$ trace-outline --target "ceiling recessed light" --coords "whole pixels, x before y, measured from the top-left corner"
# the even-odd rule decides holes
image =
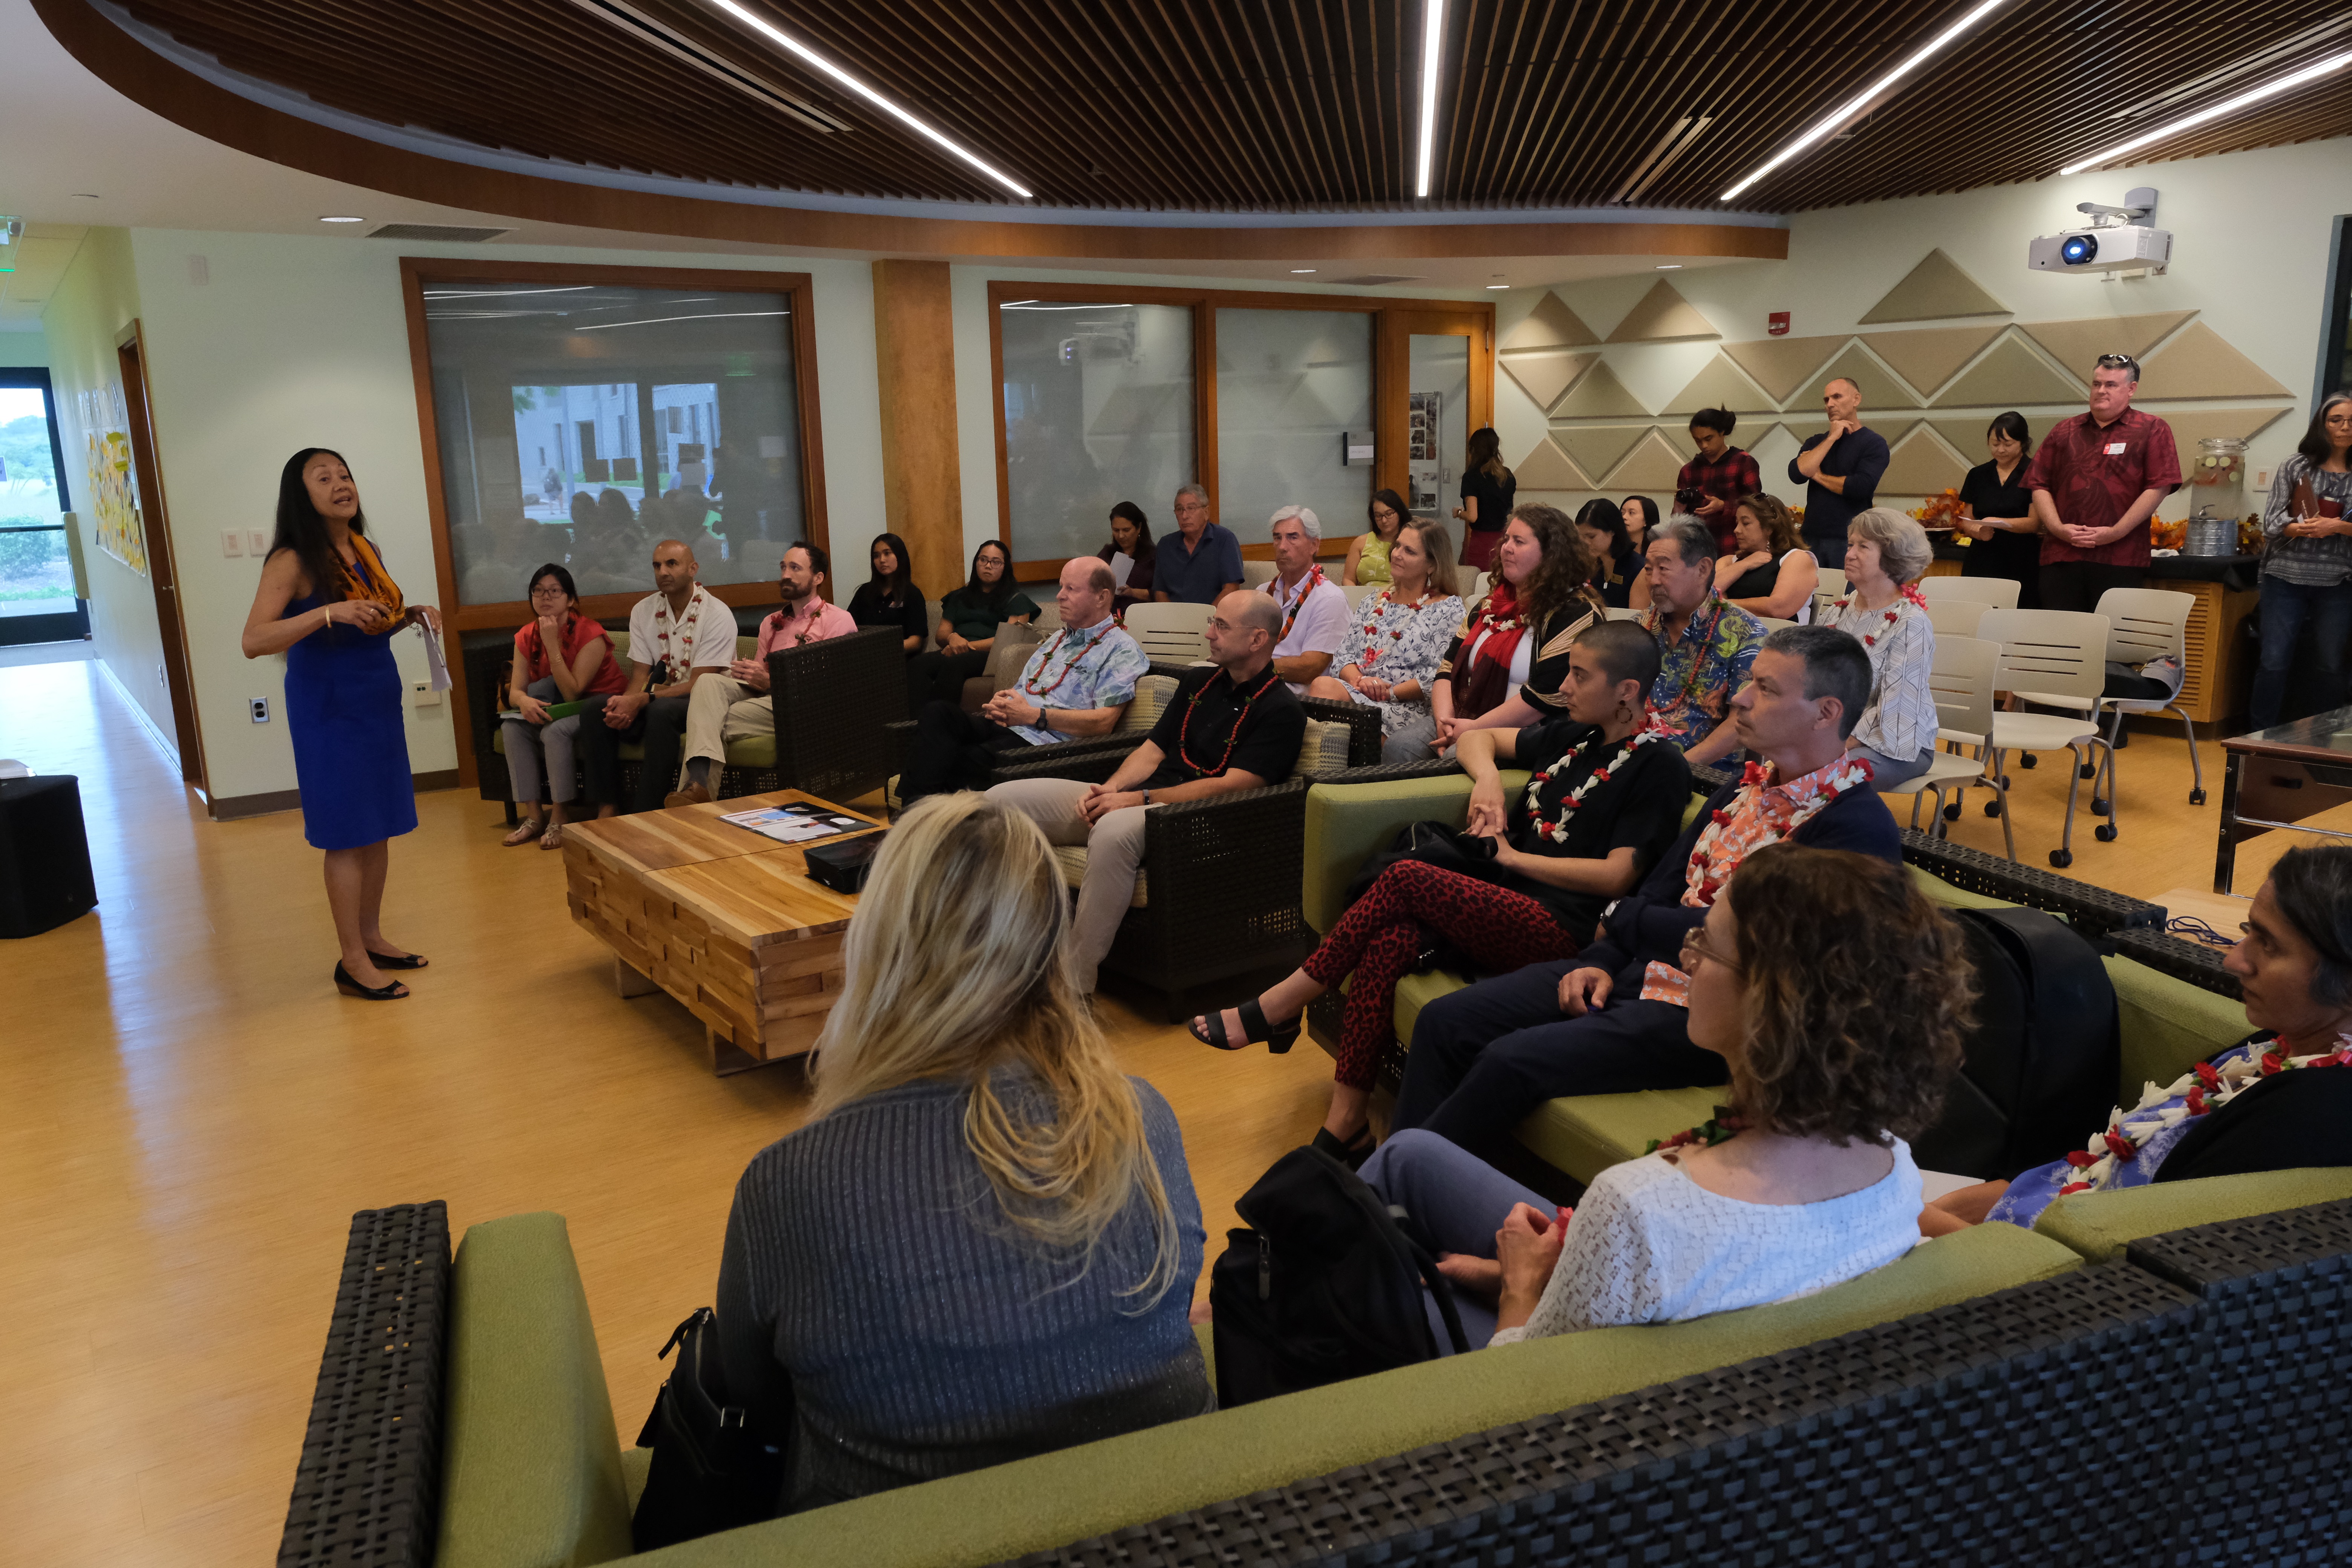
[[[2352,64],[2352,52],[2346,52],[2115,145],[2089,157],[2072,163],[2061,169],[2061,175],[2071,175],[2115,160],[2129,153],[2328,74]]]
[[[1440,57],[1444,33],[1444,0],[1424,0],[1424,9],[1418,146],[1416,195],[1422,199],[1430,196],[1433,178],[1434,120],[1436,115]]]
[[[362,216],[321,216],[318,221],[331,224],[355,224],[366,221]]]
[[[1507,290],[1510,286],[1507,284],[1490,284],[1484,287],[1491,290]]]
[[[1312,274],[1316,272],[1316,268],[1296,268],[1290,269],[1293,275],[1298,275]]]
[[[1660,264],[1654,268],[1661,270],[1683,269],[1683,264]]]

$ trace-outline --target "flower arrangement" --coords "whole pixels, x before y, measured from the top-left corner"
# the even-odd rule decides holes
[[[1928,531],[1954,530],[1960,512],[1961,504],[1957,489],[1948,488],[1939,494],[1927,498],[1923,505],[1911,510],[1908,514]]]

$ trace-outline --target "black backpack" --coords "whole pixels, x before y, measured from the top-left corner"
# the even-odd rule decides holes
[[[1964,1068],[1954,1081],[1935,1126],[1914,1142],[1914,1157],[1923,1169],[1989,1178],[2012,1178],[2021,1171],[2062,1157],[2105,1122],[2114,1103],[2121,1058],[2115,990],[2094,947],[2067,924],[2043,911],[2021,908],[1952,910],[1961,927],[1978,977],[1977,1025],[1966,1041]]]
[[[1390,1207],[1344,1164],[1318,1150],[1302,1146],[1279,1159],[1235,1205],[1251,1227],[1231,1230],[1228,1248],[1213,1268],[1211,1294],[1219,1405],[1228,1407],[1432,1359],[1440,1353],[1425,1313],[1422,1286],[1433,1292],[1456,1353],[1469,1349],[1449,1285],[1436,1268],[1429,1247],[1402,1209]]]

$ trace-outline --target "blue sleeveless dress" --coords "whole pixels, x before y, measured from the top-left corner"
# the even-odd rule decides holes
[[[413,779],[405,745],[403,682],[386,636],[364,634],[341,623],[306,636],[289,648],[283,688],[307,841],[322,851],[362,847],[413,830],[417,826]],[[317,613],[326,600],[316,593],[289,604],[286,619]]]

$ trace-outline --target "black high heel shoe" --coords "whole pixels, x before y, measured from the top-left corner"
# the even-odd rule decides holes
[[[342,963],[338,960],[333,972],[333,981],[340,992],[357,998],[376,1001],[404,999],[408,993],[402,990],[398,982],[391,982],[381,987],[371,988],[362,985],[351,975]]]
[[[1244,1048],[1247,1043],[1266,1042],[1271,1054],[1286,1054],[1300,1034],[1300,1016],[1295,1016],[1283,1026],[1274,1026],[1266,1019],[1257,998],[1254,996],[1239,1004],[1235,1009],[1246,1032],[1242,1041],[1229,1041],[1222,1021],[1222,1009],[1203,1016],[1189,1030],[1197,1040],[1221,1050],[1234,1051]]]
[[[389,954],[369,950],[369,956],[380,969],[408,971],[420,970],[428,966],[429,961],[422,955],[413,953],[400,954]]]

